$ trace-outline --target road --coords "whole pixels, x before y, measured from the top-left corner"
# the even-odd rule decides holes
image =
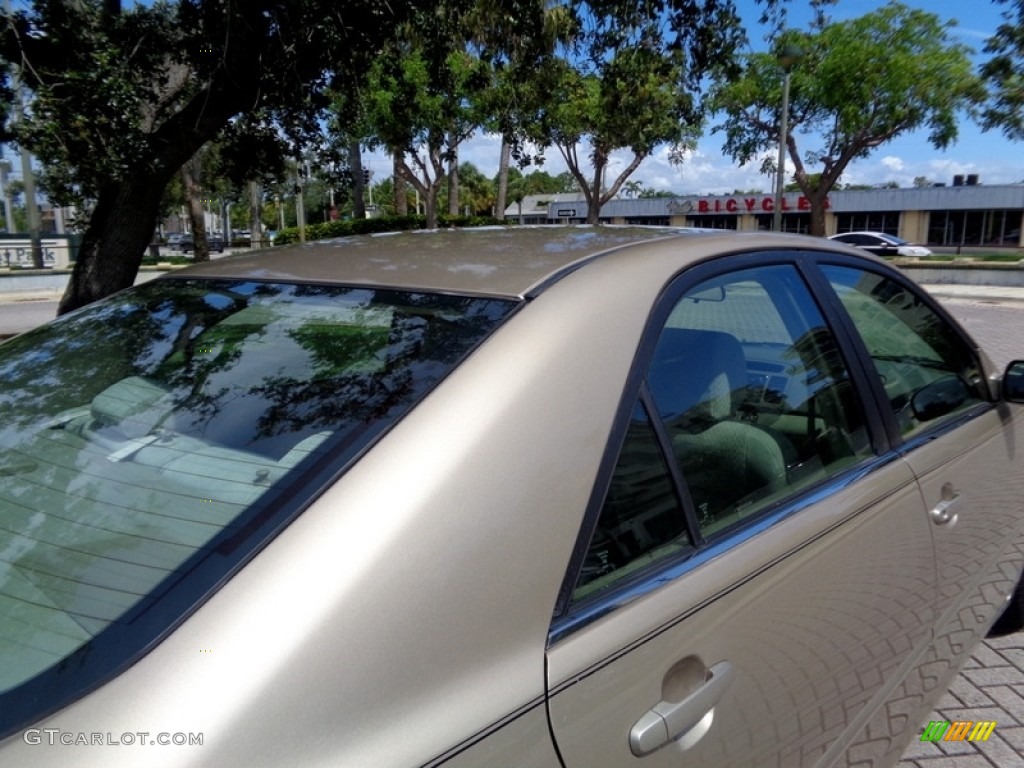
[[[58,301],[19,301],[8,303],[0,303],[0,338],[29,330],[55,317],[58,305]]]

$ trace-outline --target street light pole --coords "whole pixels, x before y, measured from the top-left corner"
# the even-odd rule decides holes
[[[44,259],[41,241],[41,232],[40,217],[36,195],[35,179],[31,155],[28,150],[22,145],[20,149],[20,154],[27,226],[29,231],[30,249],[33,267],[39,269],[44,268]],[[13,118],[15,122],[24,119],[24,100],[21,79],[16,73],[13,77],[13,89],[15,93],[15,108]],[[4,5],[7,16],[11,16],[11,9],[10,0],[5,0]]]
[[[779,123],[779,139],[774,198],[773,203],[773,231],[778,232],[782,231],[782,204],[785,173],[785,163],[786,147],[788,139],[788,124],[791,69],[799,60],[802,56],[802,51],[794,45],[786,45],[779,54],[778,60],[784,71],[782,100]]]

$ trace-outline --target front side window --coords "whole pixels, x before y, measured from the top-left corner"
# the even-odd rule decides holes
[[[61,703],[39,695],[37,691],[80,690],[122,664],[176,621],[205,591],[301,506],[304,482],[325,482],[413,406],[512,310],[512,302],[369,289],[207,280],[168,280],[152,282],[0,345],[0,704],[0,732],[18,724],[12,720]]]
[[[984,401],[985,395],[982,370],[972,351],[955,330],[915,294],[900,284],[877,273],[845,266],[823,265],[823,269],[858,331],[884,387],[890,408],[904,438],[913,435],[930,425],[937,424]]]

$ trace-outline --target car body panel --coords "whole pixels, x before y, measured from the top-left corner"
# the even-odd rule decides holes
[[[652,250],[666,247],[674,254],[676,270],[725,250],[755,250],[788,245],[795,248],[811,246],[845,252],[843,246],[799,236],[766,237],[757,233],[688,232],[681,235],[671,228],[602,226],[557,228],[530,226],[479,231],[457,230],[426,233],[405,232],[373,237],[342,238],[312,245],[294,245],[256,253],[235,255],[190,267],[178,275],[311,282],[324,282],[431,290],[461,294],[519,298],[538,293],[544,286],[608,251],[645,241]]]
[[[1020,446],[1024,444],[1024,419],[1007,405],[1002,404],[927,439],[913,443],[904,456],[919,478],[922,495],[931,520],[939,571],[939,632],[948,625],[962,635],[967,631],[980,638],[999,614],[992,609],[994,589],[1005,595],[1011,591],[1022,565],[1021,555],[1016,546],[1024,529],[1024,475],[1020,470]],[[942,523],[940,507],[945,503],[955,518]],[[988,610],[978,610],[982,601],[989,606]],[[1010,583],[993,585],[1002,580]]]
[[[512,318],[271,543],[178,628],[129,670],[38,725],[73,732],[205,732],[204,746],[153,749],[153,764],[182,765],[407,765],[428,762],[481,739],[509,719],[535,710],[545,697],[544,651],[552,610],[619,398],[648,309],[677,258],[668,253],[649,271],[657,277],[645,282],[627,262],[601,262],[551,287]],[[136,766],[139,754],[121,747],[65,747],[45,753],[15,736],[0,745],[0,761],[58,765],[75,758]],[[560,461],[537,461],[537,442]],[[608,297],[601,312],[594,312],[593,295]]]
[[[760,516],[686,560],[650,574],[658,583],[642,594],[613,590],[605,614],[564,634],[551,620],[653,311],[675,277],[686,268],[733,252],[851,252],[821,239],[600,228],[526,229],[488,233],[447,232],[350,239],[215,260],[160,279],[208,277],[361,285],[519,298],[523,306],[338,479],[311,497],[307,509],[130,667],[31,727],[69,733],[202,733],[202,746],[38,745],[15,733],[0,743],[0,763],[47,768],[96,763],[106,766],[313,766],[508,765],[594,768],[631,763],[630,728],[659,700],[692,690],[721,661],[733,665],[705,733],[684,751],[673,744],[644,758],[647,765],[832,765],[880,754],[890,761],[988,620],[954,630],[954,615],[991,615],[1020,576],[1020,541],[995,542],[988,520],[1010,526],[1020,517],[1020,488],[984,488],[1011,471],[1021,408],[1000,404],[931,442],[871,457]],[[948,476],[985,510],[960,530],[936,531],[927,510]],[[634,253],[620,248],[636,237],[646,243]],[[942,634],[935,629],[940,609],[950,617]],[[949,558],[940,572],[935,549]]]

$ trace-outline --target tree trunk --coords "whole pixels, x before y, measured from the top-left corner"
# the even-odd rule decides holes
[[[457,146],[450,151],[448,159],[449,170],[448,171],[448,214],[456,217],[459,213],[459,188],[458,165],[458,150]]]
[[[262,218],[262,187],[259,182],[251,181],[249,184],[249,225],[252,248],[261,248],[264,244]]]
[[[128,181],[109,183],[101,189],[78,253],[72,274],[58,308],[58,314],[63,315],[108,295],[129,287],[134,283],[146,246],[150,242],[161,208],[161,197],[169,179],[163,177],[139,175]]]
[[[494,215],[496,219],[504,221],[505,216],[508,182],[508,175],[510,160],[511,146],[505,137],[503,137],[500,156],[497,189],[497,196]]]
[[[428,193],[425,197],[424,205],[425,211],[425,229],[436,229],[438,226],[438,195],[439,187],[432,187],[428,189]]]
[[[364,173],[361,158],[360,146],[358,140],[353,140],[349,142],[348,151],[349,166],[353,177],[353,219],[362,219],[366,218]]]
[[[403,161],[397,152],[392,156],[393,162],[393,173],[394,201],[395,211],[397,216],[408,216],[408,203],[406,182],[402,176],[399,169]]]
[[[198,153],[181,167],[181,173],[188,212],[192,230],[193,250],[193,258],[196,263],[210,261],[210,255],[205,226],[205,213],[200,182],[200,159]]]
[[[809,234],[813,236],[823,237],[827,234],[825,224],[827,207],[826,203],[828,195],[827,192],[823,192],[816,190],[807,196],[811,207],[810,216]]]
[[[595,153],[594,175],[590,187],[591,192],[587,194],[588,201],[587,223],[597,225],[599,221],[601,205],[601,201],[603,196],[603,175],[606,163],[606,159],[599,153]]]

